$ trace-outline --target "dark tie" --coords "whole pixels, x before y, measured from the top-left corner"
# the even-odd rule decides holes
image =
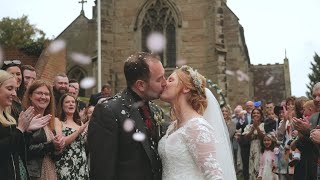
[[[149,108],[147,104],[146,104],[141,107],[141,108],[143,116],[144,123],[146,127],[148,137],[152,138],[154,141],[154,134],[155,136],[154,129],[154,124],[151,117],[151,113]]]

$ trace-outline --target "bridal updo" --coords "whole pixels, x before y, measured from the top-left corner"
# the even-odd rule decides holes
[[[203,113],[207,106],[207,99],[205,93],[206,81],[205,77],[200,74],[195,70],[194,70],[189,66],[185,65],[175,71],[181,83],[181,92],[184,87],[185,87],[191,90],[187,97],[187,101],[192,107],[195,111],[201,115],[203,115]]]

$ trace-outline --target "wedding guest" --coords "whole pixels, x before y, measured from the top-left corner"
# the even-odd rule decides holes
[[[91,120],[92,116],[95,106],[88,106],[85,110],[85,114],[84,112],[85,118],[83,119],[83,123],[85,123]]]
[[[248,138],[247,139],[243,133],[245,129],[248,124],[252,124],[251,113],[252,112],[247,112],[253,107],[253,103],[252,101],[248,101],[246,104],[246,111],[245,115],[243,111],[243,110],[235,108],[240,112],[238,112],[236,124],[236,128],[239,136],[238,141],[240,151],[242,166],[242,172],[244,179],[245,180],[249,180],[249,164],[250,146],[250,142],[251,142]],[[251,115],[250,116],[250,117],[247,116]]]
[[[236,138],[235,139],[236,129],[236,124],[232,121],[231,117],[232,117],[231,107],[229,105],[225,105],[221,107],[221,110],[225,121],[228,129],[230,140],[231,144],[232,142],[233,152],[234,163],[236,170],[237,172],[237,158],[238,150],[239,146]]]
[[[58,179],[62,180],[73,179],[81,180],[85,180],[89,179],[89,175],[87,158],[85,150],[85,134],[84,130],[87,128],[87,123],[83,124],[81,121],[78,111],[76,109],[76,101],[75,97],[69,94],[63,94],[58,104],[58,118],[56,118],[57,130],[57,134],[63,134],[65,143],[65,148],[62,152],[61,158],[56,162],[56,166]]]
[[[16,88],[17,94],[18,95],[14,97],[13,103],[11,107],[11,114],[17,121],[19,116],[19,115],[22,110],[22,102],[23,95],[25,91],[25,88],[23,84],[24,80],[21,69],[21,61],[19,60],[5,60],[3,63],[2,69],[8,72],[14,76],[16,80],[17,84],[17,90]]]
[[[317,163],[319,155],[319,151],[317,145],[315,145],[312,141],[312,139],[309,134],[311,128],[317,128],[316,125],[319,124],[319,118],[318,113],[313,113],[309,119],[296,118],[295,116],[293,119],[293,124],[295,129],[299,131],[299,138],[293,143],[292,148],[293,149],[297,149],[300,151],[301,155],[299,162],[293,161],[295,165],[295,171],[293,177],[294,180],[306,179],[315,180],[317,179]],[[307,129],[301,128],[302,124],[307,124]],[[318,119],[314,120],[314,116]],[[305,114],[306,118],[307,117],[309,115]],[[308,108],[306,112],[307,113],[308,113]]]
[[[287,138],[281,134],[285,134],[281,131],[279,131],[279,127],[284,125],[279,125],[285,122],[284,117],[284,110],[283,106],[275,106],[274,111],[275,114],[278,118],[278,123],[276,132],[276,139],[277,141],[275,149],[276,163],[275,167],[276,166],[277,167],[274,171],[274,173],[278,174],[279,180],[290,180],[293,178],[288,175],[288,158],[289,152],[288,154],[289,149],[286,148],[285,139]]]
[[[72,94],[76,97],[77,103],[77,110],[79,111],[80,115],[84,113],[86,107],[86,103],[82,101],[79,97],[80,86],[79,82],[75,79],[70,79],[69,82],[69,94],[72,88],[73,91],[74,89],[74,94]]]
[[[68,93],[69,84],[69,80],[66,74],[64,73],[59,73],[54,77],[53,86],[53,91],[55,99],[55,102],[58,103],[60,99],[63,94]],[[56,112],[57,114],[57,111]]]
[[[90,97],[89,103],[89,106],[95,106],[101,98],[107,98],[111,97],[111,91],[112,93],[111,85],[107,83],[108,84],[103,85],[101,89],[101,92],[94,94],[93,93]]]
[[[298,118],[303,118],[303,107],[305,103],[309,100],[307,97],[302,96],[297,98],[296,97],[295,106],[296,110],[295,108],[296,116]]]
[[[246,114],[245,115],[245,119],[247,123],[248,124],[252,124],[251,115],[252,110],[255,108],[254,103],[253,101],[247,101],[245,105]]]
[[[266,133],[272,132],[276,131],[278,123],[278,120],[273,110],[273,108],[271,112],[271,110],[269,110],[265,113],[268,113],[265,115],[267,115],[265,120],[264,121],[264,128]]]
[[[28,156],[27,165],[31,179],[44,180],[57,180],[55,162],[59,157],[58,155],[62,150],[64,142],[63,141],[62,135],[55,136],[55,119],[54,115],[55,107],[54,98],[52,88],[49,84],[41,80],[39,80],[32,83],[27,90],[24,97],[23,102],[23,107],[26,109],[30,107],[34,107],[34,113],[37,117],[41,117],[46,119],[50,119],[47,125],[33,132],[28,144]]]
[[[34,67],[30,65],[22,65],[22,73],[24,80],[24,86],[26,90],[37,78],[37,75]]]
[[[20,113],[18,121],[15,120],[10,114],[10,106],[12,105],[13,97],[17,95],[16,92],[17,84],[16,80],[13,75],[5,71],[1,70],[0,71],[0,135],[0,177],[5,180],[28,179],[29,175],[26,166],[26,153],[27,155],[26,148],[27,150],[26,143],[30,135],[26,131],[33,131],[43,127],[48,123],[49,119],[40,118],[34,117],[34,108],[30,107],[24,111]]]
[[[272,132],[265,135],[263,139],[263,145],[261,149],[260,162],[260,166],[259,171],[258,180],[278,180],[278,176],[272,171],[276,168],[276,160],[274,151],[276,140]]]
[[[253,123],[249,125],[247,125],[243,133],[247,139],[251,141],[250,149],[249,162],[249,170],[250,180],[256,180],[259,172],[259,165],[260,159],[261,143],[259,143],[263,140],[265,132],[264,129],[263,117],[264,118],[262,110],[258,108],[253,109],[253,110],[251,114]]]

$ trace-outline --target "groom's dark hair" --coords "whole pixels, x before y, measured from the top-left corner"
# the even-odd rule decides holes
[[[124,66],[124,72],[127,84],[127,87],[132,87],[137,80],[139,80],[148,81],[150,77],[150,73],[149,66],[147,62],[147,61],[152,60],[160,61],[160,57],[158,55],[146,52],[139,52],[134,54],[133,54],[126,59]]]

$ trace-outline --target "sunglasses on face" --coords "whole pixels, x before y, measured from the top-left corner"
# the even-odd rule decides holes
[[[14,64],[15,65],[20,65],[21,63],[21,61],[19,60],[7,60],[2,62],[6,65]]]

